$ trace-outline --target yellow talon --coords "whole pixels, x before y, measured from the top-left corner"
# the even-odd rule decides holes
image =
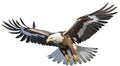
[[[66,60],[69,61],[70,61],[70,57],[67,55],[65,55]]]
[[[76,63],[78,60],[78,59],[77,55],[73,55],[73,59]]]

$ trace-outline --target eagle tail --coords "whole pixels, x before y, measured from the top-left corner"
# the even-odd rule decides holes
[[[87,61],[91,61],[91,59],[93,59],[95,55],[96,52],[97,54],[97,50],[98,48],[85,47],[80,47],[82,46],[75,45],[77,49],[76,48],[76,53],[78,57],[78,61],[81,65],[83,61],[85,64]]]
[[[53,59],[53,61],[59,63],[63,61],[63,65],[64,64],[68,65],[68,63],[65,58],[63,54],[61,52],[59,48],[57,49],[49,55],[48,56],[49,59]]]
[[[82,62],[86,63],[87,61],[91,61],[91,59],[93,59],[95,55],[96,52],[97,54],[97,48],[86,47],[82,47],[75,44],[74,46],[76,47],[76,53],[78,57],[78,63],[82,64]],[[74,62],[73,57],[71,54],[70,50],[67,50],[67,52],[70,57],[70,61],[68,62],[67,62],[65,57],[64,56],[61,52],[59,48],[57,49],[49,55],[48,56],[49,59],[53,59],[53,61],[59,63],[63,61],[63,64],[67,65],[71,64],[70,65],[76,64],[76,62]]]

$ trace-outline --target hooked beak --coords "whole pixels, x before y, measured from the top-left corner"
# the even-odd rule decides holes
[[[47,44],[52,40],[48,38],[46,41]]]

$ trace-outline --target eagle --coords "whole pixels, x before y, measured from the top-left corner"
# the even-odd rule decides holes
[[[112,16],[118,12],[113,12],[117,7],[113,5],[112,5],[108,7],[108,3],[106,3],[103,7],[96,11],[92,13],[82,16],[78,18],[77,19],[73,26],[68,29],[68,30],[57,32],[51,32],[44,30],[40,29],[36,29],[35,22],[33,22],[33,26],[32,27],[28,27],[23,21],[20,17],[20,19],[19,21],[17,20],[11,19],[13,20],[8,20],[9,23],[8,23],[5,21],[4,20],[2,26],[3,26],[11,31],[9,33],[13,34],[17,34],[16,38],[21,38],[20,41],[25,41],[27,43],[31,42],[32,43],[36,43],[49,46],[53,46],[58,47],[54,52],[49,55],[48,56],[49,59],[53,59],[53,61],[59,63],[63,62],[63,64],[68,65],[72,65],[78,63],[80,64],[85,63],[89,61],[94,58],[95,54],[96,53],[98,48],[87,47],[83,47],[78,45],[79,44],[84,41],[85,41],[95,34],[99,29],[107,23],[107,20],[112,19],[110,18],[114,17]]]

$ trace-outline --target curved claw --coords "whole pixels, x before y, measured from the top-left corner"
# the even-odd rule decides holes
[[[73,55],[73,58],[74,62],[78,62],[78,58],[77,55]]]
[[[69,61],[70,61],[70,57],[67,55],[65,55],[66,60]]]

